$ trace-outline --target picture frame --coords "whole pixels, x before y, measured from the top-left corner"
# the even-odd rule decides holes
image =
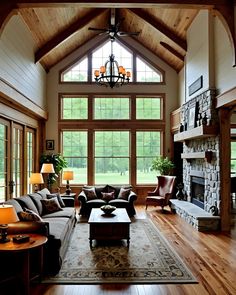
[[[188,88],[189,88],[189,96],[190,96],[196,92],[203,87],[203,76],[201,75],[198,79],[193,82]]]
[[[196,127],[196,113],[197,109],[196,107],[196,103],[193,103],[193,104],[189,106],[188,113],[188,118],[187,123],[188,121],[188,129],[191,129]]]
[[[54,150],[54,140],[46,140],[46,150]]]

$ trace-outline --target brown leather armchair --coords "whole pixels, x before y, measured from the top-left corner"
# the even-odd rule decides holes
[[[171,198],[174,188],[175,181],[176,177],[174,176],[158,176],[158,182],[157,186],[154,191],[150,192],[148,192],[148,196],[146,198],[146,211],[148,206],[148,205],[159,206],[163,209],[161,210],[164,211],[164,207],[168,205],[169,203],[169,199]]]

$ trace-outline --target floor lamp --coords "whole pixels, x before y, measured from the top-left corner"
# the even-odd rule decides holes
[[[50,178],[49,174],[54,173],[55,173],[54,167],[52,163],[43,163],[40,173],[45,174],[47,174],[47,184],[49,191],[51,188]]]

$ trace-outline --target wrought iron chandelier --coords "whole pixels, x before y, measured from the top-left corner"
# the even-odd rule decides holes
[[[111,53],[109,57],[109,60],[106,61],[105,65],[100,67],[100,70],[95,70],[94,72],[96,84],[107,87],[110,86],[110,88],[118,87],[129,83],[131,76],[131,72],[129,71],[126,72],[125,68],[123,66],[119,66],[117,60],[116,62],[115,57],[113,53],[113,43],[115,40],[115,38],[111,38]]]

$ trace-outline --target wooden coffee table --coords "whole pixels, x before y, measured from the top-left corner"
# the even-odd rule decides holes
[[[130,239],[130,225],[131,221],[127,213],[126,209],[118,208],[110,215],[105,215],[101,209],[93,208],[90,215],[88,222],[89,226],[89,237],[90,247],[92,247],[92,240],[101,240],[105,241],[127,239],[127,247],[129,247]]]

